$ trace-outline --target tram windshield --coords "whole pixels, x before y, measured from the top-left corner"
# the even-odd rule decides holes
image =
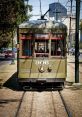
[[[65,56],[65,50],[66,44],[65,43],[65,39],[61,37],[57,37],[56,35],[56,37],[54,36],[50,38],[49,39],[48,34],[44,34],[46,35],[40,35],[35,38],[31,37],[33,38],[30,37],[28,40],[28,38],[22,39],[22,49],[21,47],[22,51],[22,56],[27,56],[42,57],[49,57],[52,56],[50,57],[61,56]]]
[[[35,53],[36,57],[48,57],[49,55],[48,56],[49,52],[49,40],[35,40]]]

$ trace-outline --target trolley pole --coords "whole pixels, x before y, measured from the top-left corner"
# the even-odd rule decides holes
[[[76,29],[75,34],[75,83],[79,83],[79,24],[80,10],[80,0],[76,0],[76,27],[75,31]]]

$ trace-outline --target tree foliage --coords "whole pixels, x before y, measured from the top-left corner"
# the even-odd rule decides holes
[[[0,47],[5,46],[9,45],[8,44],[11,40],[10,41],[12,34],[12,30],[14,30],[17,26],[18,25],[22,22],[27,19],[29,19],[29,15],[28,17],[26,14],[28,8],[31,12],[32,8],[32,6],[28,5],[27,6],[24,4],[24,0],[0,0]]]

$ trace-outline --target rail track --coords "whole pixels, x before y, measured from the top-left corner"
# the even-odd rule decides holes
[[[19,114],[24,100],[24,97],[26,93],[26,92],[25,90],[22,94],[21,98],[16,111],[15,116],[15,117],[19,117],[20,115]],[[28,117],[31,117],[32,115],[32,111],[34,98],[34,92],[32,92],[32,97],[31,102],[30,106],[31,104],[29,115]],[[28,102],[27,101],[27,103],[28,103]]]
[[[61,100],[65,110],[66,114],[67,117],[73,117],[72,114],[72,113],[67,105],[61,92],[62,91],[58,91],[59,96]],[[57,114],[55,105],[53,92],[51,92],[52,100],[54,111],[55,117],[57,117]]]
[[[51,91],[52,103],[54,111],[54,116],[57,117],[56,109],[54,105],[54,100],[53,93]]]
[[[21,98],[16,112],[15,117],[18,117],[21,106],[24,98],[24,96],[26,92],[24,91]]]
[[[32,94],[32,99],[31,104],[30,113],[29,117],[32,117],[32,112],[34,99],[34,91]]]
[[[44,91],[46,92],[42,92],[40,95],[39,92],[31,92],[31,99],[29,109],[29,113],[25,113],[29,116],[27,117],[32,117],[33,115],[34,106],[33,106],[35,103],[36,101],[38,104],[37,100],[37,98],[38,98],[38,102],[39,100],[39,98],[37,96],[41,96],[44,97],[41,95],[45,95],[43,100],[47,99],[46,100],[48,101],[50,101],[48,102],[52,104],[49,104],[53,106],[49,108],[50,109],[50,108],[53,109],[53,115],[54,117],[58,117],[59,112],[57,111],[59,111],[60,109],[61,113],[65,113],[65,117],[73,117],[71,112],[70,111],[69,107],[67,105],[61,92],[62,91],[49,91],[51,92]],[[16,113],[14,117],[20,117],[22,112],[21,113],[22,104],[24,103],[25,106],[28,106],[26,104],[30,102],[25,103],[24,101],[23,103],[26,92],[28,96],[28,92],[24,91],[22,94],[20,101],[17,108]],[[38,107],[35,108],[35,110],[37,110],[38,108],[41,109],[39,107],[41,106],[39,105],[38,106]],[[45,103],[47,102],[43,101],[45,104],[43,105],[47,104]],[[38,103],[42,103],[40,102]],[[59,110],[57,109],[59,108]],[[49,111],[51,110],[49,110],[47,110]],[[37,112],[39,111],[37,111],[35,111]],[[46,115],[44,116],[46,117]],[[60,116],[62,117],[62,115]],[[41,100],[41,97],[40,98]],[[49,98],[50,97],[52,98]],[[61,106],[62,105],[64,106]],[[42,109],[41,110],[42,112]]]
[[[72,114],[72,113],[67,105],[61,92],[62,91],[58,91],[60,96],[65,109],[68,116],[69,117],[73,117]]]

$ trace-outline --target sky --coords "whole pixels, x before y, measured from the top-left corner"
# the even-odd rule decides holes
[[[70,6],[69,8],[70,4],[70,0],[41,0],[41,4],[42,14],[44,14],[49,8],[49,4],[56,2],[58,2],[58,1],[67,8],[67,11],[70,11]],[[33,7],[33,11],[31,13],[33,16],[31,19],[37,19],[41,17],[39,16],[35,16],[36,15],[40,15],[40,0],[28,0],[28,4],[32,5]],[[82,19],[82,3],[81,1],[80,15],[80,19]],[[75,11],[75,0],[73,0],[73,7],[72,8],[74,14]]]

